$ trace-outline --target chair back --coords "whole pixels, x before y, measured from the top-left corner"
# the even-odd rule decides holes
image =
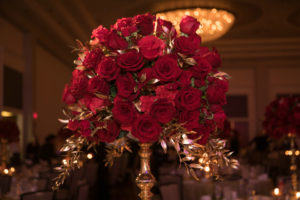
[[[21,195],[21,200],[54,200],[54,192],[52,191],[40,191],[36,192],[30,192],[22,194]]]

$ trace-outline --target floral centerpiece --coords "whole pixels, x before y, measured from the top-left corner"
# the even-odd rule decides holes
[[[288,135],[289,133],[294,134],[300,134],[300,97],[295,97],[291,96],[293,97],[286,97],[278,98],[271,102],[266,108],[265,114],[265,118],[263,122],[263,126],[266,133],[275,138],[281,138],[284,136]]]
[[[144,145],[159,142],[165,151],[169,145],[174,147],[178,153],[181,162],[187,167],[187,171],[196,178],[195,170],[202,170],[209,165],[212,174],[216,174],[218,166],[229,165],[234,167],[238,165],[237,161],[228,159],[229,153],[225,148],[225,141],[216,137],[217,130],[223,127],[223,122],[226,117],[222,108],[226,101],[225,93],[228,89],[228,75],[220,71],[221,59],[216,49],[210,49],[201,45],[201,37],[195,33],[200,24],[195,18],[185,15],[180,24],[180,33],[177,32],[171,22],[163,20],[148,13],[130,18],[119,19],[110,29],[100,26],[92,31],[91,42],[84,44],[78,41],[78,58],[75,62],[76,67],[73,72],[71,82],[64,87],[63,101],[68,105],[64,112],[68,119],[60,121],[66,123],[66,128],[75,132],[74,136],[70,137],[61,151],[71,152],[73,156],[69,163],[58,168],[61,172],[56,183],[58,187],[70,168],[74,167],[80,157],[81,148],[85,145],[91,147],[101,142],[107,143],[107,164],[111,165],[115,157],[121,156],[122,152],[126,150],[130,151],[130,139]],[[145,152],[140,152],[141,157],[146,156]]]

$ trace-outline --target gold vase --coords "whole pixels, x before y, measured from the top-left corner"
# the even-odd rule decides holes
[[[150,148],[152,144],[150,143],[141,143],[139,144],[140,148],[139,152],[140,160],[140,171],[136,179],[136,183],[137,185],[140,189],[141,190],[138,196],[139,196],[141,200],[151,200],[151,198],[153,195],[151,192],[151,188],[154,186],[155,182],[156,182],[154,177],[151,172],[150,165],[150,157],[152,153],[151,148]]]
[[[290,168],[291,174],[292,193],[292,199],[295,198],[297,190],[297,184],[298,186],[297,180],[297,176],[296,172],[297,168],[296,162],[295,147],[295,137],[297,137],[293,134],[289,133],[288,136],[290,139],[290,150],[292,151],[291,158]]]

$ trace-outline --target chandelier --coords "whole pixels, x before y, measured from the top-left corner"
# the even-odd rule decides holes
[[[233,14],[225,10],[213,8],[192,8],[188,9],[178,9],[170,11],[162,12],[157,13],[156,16],[162,19],[166,20],[171,21],[176,28],[177,31],[179,31],[179,27],[180,21],[183,16],[188,15],[195,17],[201,24],[197,32],[202,37],[202,41],[205,42],[211,41],[221,37],[230,29],[234,22],[235,18]]]

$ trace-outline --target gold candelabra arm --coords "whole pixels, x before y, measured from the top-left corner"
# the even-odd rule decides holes
[[[290,149],[292,153],[291,156],[291,161],[290,166],[291,176],[292,192],[292,196],[295,197],[296,195],[298,182],[297,184],[297,176],[296,172],[297,168],[296,162],[295,147],[295,137],[297,137],[293,134],[289,133],[288,136],[290,139]]]
[[[140,160],[140,171],[136,179],[137,186],[140,188],[141,192],[139,194],[139,198],[140,196],[141,200],[151,200],[151,198],[153,195],[151,192],[151,188],[154,186],[155,182],[156,182],[154,177],[151,172],[150,165],[150,157],[152,153],[150,148],[152,144],[150,143],[141,143],[139,144],[140,148],[139,152]]]

